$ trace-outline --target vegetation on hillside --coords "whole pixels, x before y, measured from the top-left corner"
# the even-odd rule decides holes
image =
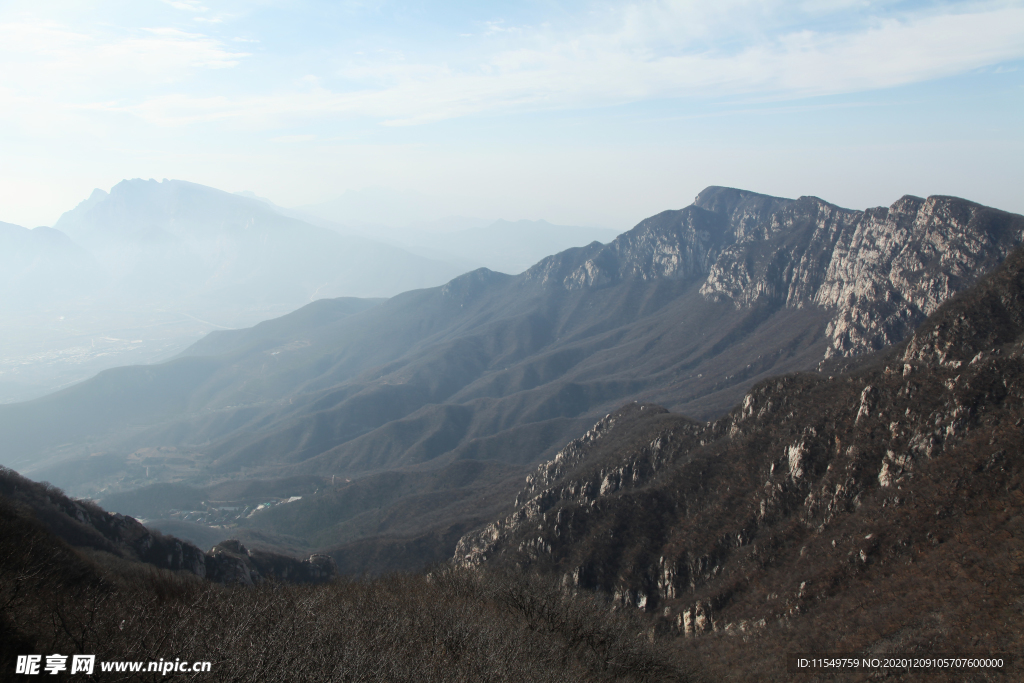
[[[439,569],[428,575],[394,574],[371,580],[341,579],[314,585],[267,581],[257,586],[225,585],[181,571],[172,572],[95,549],[74,549],[47,530],[35,517],[6,497],[0,498],[0,661],[4,679],[12,677],[17,654],[95,654],[98,661],[211,661],[211,674],[100,673],[98,665],[91,680],[115,681],[198,680],[237,681],[690,681],[639,615],[614,611],[593,596],[569,593],[537,578],[495,571]]]

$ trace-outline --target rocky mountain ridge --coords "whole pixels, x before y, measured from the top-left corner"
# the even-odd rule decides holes
[[[829,310],[827,358],[874,351],[902,340],[946,299],[973,283],[979,274],[995,268],[1024,238],[1024,218],[953,197],[935,196],[924,199],[907,195],[890,206],[858,211],[843,209],[812,196],[789,200],[729,188],[709,187],[698,195],[691,206],[651,217],[606,246],[594,245],[548,258],[526,272],[526,280],[560,284],[567,289],[607,286],[625,279],[703,279],[699,292],[708,299],[730,301],[738,308],[749,308],[760,302],[789,307],[819,306]]]
[[[552,256],[539,262],[524,274],[524,281],[548,284],[559,284],[569,290],[605,286],[628,279],[649,280],[664,278],[680,280],[706,276],[726,246],[750,234],[753,227],[767,219],[772,212],[792,201],[731,188],[709,187],[699,194],[693,204],[682,209],[666,211],[645,220],[607,245],[594,244]]]
[[[630,405],[604,419],[529,478],[512,514],[460,539],[454,561],[461,564],[507,563],[560,576],[564,586],[604,590],[619,604],[657,614],[664,627],[691,636],[725,638],[772,643],[785,651],[904,652],[980,647],[985,651],[1017,651],[1024,615],[1024,604],[1010,599],[1024,587],[1024,349],[1024,251],[1017,250],[999,270],[976,287],[941,306],[908,341],[857,373],[828,377],[793,374],[756,385],[733,411],[713,423],[699,424],[650,406]]]

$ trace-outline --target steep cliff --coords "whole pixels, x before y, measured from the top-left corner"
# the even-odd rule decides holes
[[[1024,218],[952,197],[921,198],[905,196],[889,207],[852,212],[806,196],[777,209],[768,221],[759,221],[757,230],[739,238],[718,257],[700,291],[705,297],[731,299],[739,308],[766,299],[788,307],[821,306],[832,312],[826,333],[831,341],[825,357],[855,355],[900,342],[945,300],[974,283],[980,275],[997,266],[1023,239]]]
[[[607,245],[594,244],[546,258],[528,270],[522,277],[524,283],[560,284],[568,290],[604,286],[631,279],[641,280],[705,278],[726,247],[740,240],[752,237],[773,213],[793,201],[730,188],[709,187],[697,196],[694,204],[679,210],[666,211],[646,219]]]
[[[814,197],[789,200],[729,188],[709,187],[698,195],[691,206],[650,217],[606,246],[596,244],[545,259],[525,273],[525,282],[557,283],[569,290],[605,286],[630,279],[701,279],[700,294],[711,300],[732,302],[737,308],[749,308],[759,303],[796,308],[814,305],[829,310],[827,358],[870,352],[901,341],[944,301],[999,264],[1024,239],[1024,218],[953,197],[936,196],[924,199],[906,195],[891,206],[858,211],[841,208]]]

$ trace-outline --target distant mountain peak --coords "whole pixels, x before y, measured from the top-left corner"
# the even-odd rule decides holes
[[[282,213],[272,204],[260,198],[235,194],[184,180],[123,179],[106,192],[96,189],[88,200],[62,215],[54,226],[93,253],[122,289],[134,296],[143,292],[153,300],[196,296],[209,300],[212,291],[247,302],[242,306],[297,306],[316,298],[344,295],[390,296],[415,287],[436,286],[462,270],[456,266],[415,256],[380,243],[361,241]]]
[[[761,202],[785,202],[790,200],[740,189],[720,186],[710,186],[699,192],[692,205],[706,210],[727,215],[733,214],[739,205],[750,201]]]
[[[482,267],[459,276],[453,279],[441,287],[441,295],[443,299],[450,300],[463,304],[482,295],[487,289],[496,284],[504,284],[514,277]]]

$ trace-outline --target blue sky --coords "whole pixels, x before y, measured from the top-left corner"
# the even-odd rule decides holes
[[[427,221],[449,214],[534,219],[626,229],[652,213],[686,205],[707,184],[730,185],[783,196],[813,194],[851,208],[889,204],[903,194],[950,194],[1024,213],[1024,2],[789,1],[440,3],[436,2],[220,2],[200,0],[41,3],[4,0],[0,13],[0,220],[31,226],[52,223],[96,187],[107,189],[125,177],[181,178],[231,191],[250,190],[286,206],[314,204],[364,189],[410,203],[410,212]]]

